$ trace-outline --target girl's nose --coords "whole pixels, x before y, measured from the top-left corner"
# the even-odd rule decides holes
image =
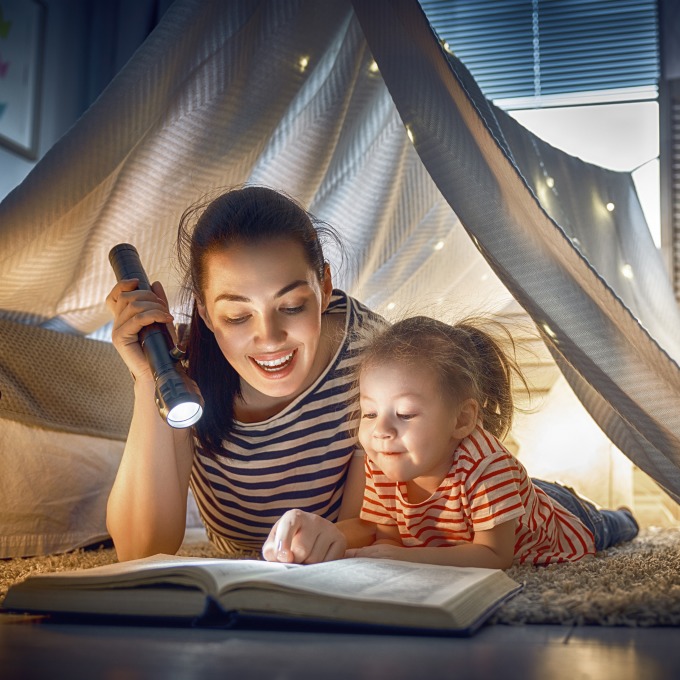
[[[376,420],[373,432],[374,437],[381,439],[393,438],[396,434],[396,429],[388,416],[378,416]]]

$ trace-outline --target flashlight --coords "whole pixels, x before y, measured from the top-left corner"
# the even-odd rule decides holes
[[[161,323],[154,323],[142,328],[139,333],[139,340],[153,374],[155,385],[155,399],[160,413],[170,426],[177,428],[189,427],[199,420],[203,412],[203,399],[193,383],[188,378],[183,370],[178,370],[177,362],[183,353],[175,345],[166,326]],[[138,252],[134,246],[124,243],[113,247],[109,254],[109,260],[118,280],[138,278],[138,290],[151,290],[151,286],[141,263]]]

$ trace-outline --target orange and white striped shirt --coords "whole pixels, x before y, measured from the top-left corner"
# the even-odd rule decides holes
[[[487,530],[506,521],[517,520],[514,562],[544,565],[564,561],[575,561],[596,552],[594,538],[589,529],[574,515],[533,485],[524,468],[493,435],[479,427],[461,443],[455,453],[452,467],[436,491],[425,502],[414,504],[408,503],[406,484],[391,481],[366,457],[366,487],[360,518],[379,524],[397,525],[404,545],[408,547],[438,546],[443,547],[473,541],[475,532]]]

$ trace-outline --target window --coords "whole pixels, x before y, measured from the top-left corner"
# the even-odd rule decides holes
[[[657,0],[470,0],[421,0],[421,5],[439,37],[468,68],[488,99],[505,109],[532,108],[569,104],[656,99],[659,74]]]

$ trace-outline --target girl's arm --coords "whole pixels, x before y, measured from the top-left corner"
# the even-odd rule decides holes
[[[510,520],[485,531],[476,531],[473,542],[448,547],[407,547],[395,544],[393,540],[382,541],[361,549],[347,551],[347,557],[365,557],[384,558],[423,563],[451,566],[463,566],[507,569],[513,564],[516,520]]]

